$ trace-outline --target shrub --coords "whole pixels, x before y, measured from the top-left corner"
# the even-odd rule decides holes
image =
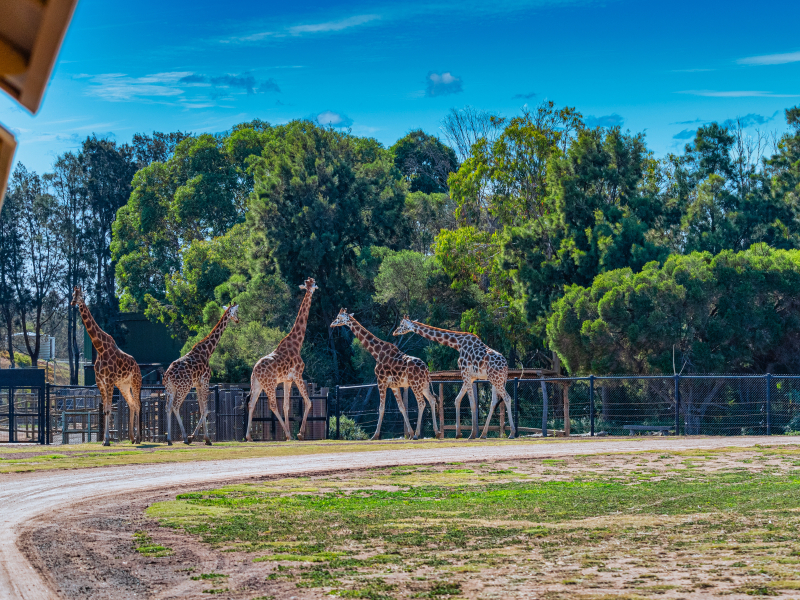
[[[340,416],[339,423],[340,439],[345,440],[365,440],[369,438],[366,432],[352,419],[346,416]],[[330,420],[329,427],[329,439],[336,439],[336,420],[334,418]]]

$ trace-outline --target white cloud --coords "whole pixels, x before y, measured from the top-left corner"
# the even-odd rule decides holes
[[[130,77],[125,74],[115,73],[98,75],[91,78],[90,82],[91,86],[85,91],[89,95],[95,96],[112,101],[118,101],[139,100],[149,98],[173,98],[181,95],[185,92],[177,85],[180,79],[192,74],[189,72],[167,72],[148,75],[141,77]]]
[[[288,32],[293,35],[297,35],[305,33],[317,33],[324,32],[339,31],[367,23],[375,20],[380,19],[380,15],[370,14],[359,15],[339,20],[320,23],[294,26],[288,28]]]
[[[704,90],[684,90],[676,93],[707,97],[733,98],[750,97],[790,98],[800,97],[798,94],[778,94],[768,91],[757,91],[753,90],[745,91],[726,91]]]
[[[450,72],[439,73],[429,72],[426,80],[427,84],[426,93],[427,97],[433,97],[458,93],[463,91],[461,79],[452,75]]]
[[[774,65],[800,62],[800,51],[796,52],[777,54],[755,56],[738,59],[736,62],[743,65]]]
[[[336,128],[343,128],[351,126],[353,122],[352,119],[343,114],[329,110],[319,113],[315,118],[317,123],[324,126],[328,126]]]

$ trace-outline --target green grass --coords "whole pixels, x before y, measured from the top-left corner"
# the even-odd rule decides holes
[[[173,553],[172,549],[159,545],[154,544],[153,541],[148,533],[140,530],[134,533],[134,546],[137,552],[147,557],[162,557],[171,556]]]

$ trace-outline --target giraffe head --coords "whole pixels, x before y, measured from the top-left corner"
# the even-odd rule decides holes
[[[307,291],[312,294],[317,289],[318,289],[313,278],[308,278],[305,283],[299,286],[301,290],[302,289]]]
[[[406,333],[414,332],[415,328],[413,323],[407,314],[402,319],[399,325],[393,333],[394,336],[398,336],[402,335]]]
[[[352,322],[353,313],[348,314],[346,308],[342,308],[336,318],[331,324],[330,327],[349,326]]]
[[[72,299],[70,303],[71,306],[75,306],[79,304],[84,302],[83,292],[79,286],[75,286],[74,289]]]
[[[229,317],[235,324],[239,324],[238,309],[238,304],[232,303],[228,310]]]

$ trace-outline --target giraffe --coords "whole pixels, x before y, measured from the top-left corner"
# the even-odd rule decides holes
[[[82,289],[75,285],[70,306],[77,306],[88,334],[97,353],[97,357],[94,366],[96,382],[102,399],[105,424],[104,446],[110,446],[110,418],[114,387],[116,386],[129,406],[129,437],[132,444],[141,442],[141,433],[140,422],[142,375],[139,367],[133,357],[120,350],[112,337],[101,329],[92,316],[85,302]]]
[[[477,400],[473,391],[473,383],[477,380],[488,379],[492,386],[492,403],[480,438],[486,437],[491,419],[498,401],[498,394],[502,394],[511,429],[509,439],[516,437],[516,429],[511,408],[511,398],[505,388],[508,371],[507,362],[503,355],[487,346],[474,334],[441,329],[410,320],[406,314],[393,335],[398,336],[410,332],[414,332],[423,337],[458,350],[459,354],[458,364],[462,377],[463,385],[455,401],[456,415],[456,436],[460,438],[460,404],[464,395],[468,393],[472,415],[472,430],[468,439],[476,438],[478,430],[477,413]]]
[[[303,441],[306,423],[312,404],[303,381],[304,363],[300,353],[305,335],[312,296],[317,287],[313,278],[308,278],[299,288],[306,291],[301,303],[296,320],[289,334],[281,341],[273,352],[262,358],[255,364],[251,377],[251,387],[249,413],[246,440],[252,442],[251,431],[254,411],[262,390],[266,393],[270,409],[276,416],[288,442],[291,438],[289,414],[291,405],[290,396],[292,384],[296,385],[303,399],[304,405],[304,414],[297,438]],[[276,393],[276,387],[283,383],[283,419],[278,411]]]
[[[427,399],[432,411],[434,433],[440,440],[443,436],[438,427],[436,416],[436,398],[430,390],[431,379],[427,365],[421,359],[403,354],[395,344],[378,339],[354,318],[353,314],[348,314],[346,309],[342,308],[335,320],[331,323],[331,327],[348,326],[376,361],[375,371],[380,399],[379,418],[375,434],[370,438],[374,440],[379,439],[385,407],[386,390],[391,387],[403,417],[407,436],[412,431],[405,406],[401,399],[400,388],[411,387],[418,402],[418,423],[413,439],[419,439],[425,406],[425,399]]]
[[[222,316],[209,334],[196,344],[192,348],[186,355],[172,362],[162,378],[167,400],[167,444],[172,446],[172,413],[176,416],[185,444],[191,444],[202,424],[205,445],[212,445],[209,438],[207,421],[208,407],[207,403],[211,370],[209,364],[209,360],[221,337],[229,321],[239,323],[237,303],[233,303],[230,307],[226,308]],[[193,386],[196,390],[201,416],[192,435],[187,437],[179,411],[181,406]]]

